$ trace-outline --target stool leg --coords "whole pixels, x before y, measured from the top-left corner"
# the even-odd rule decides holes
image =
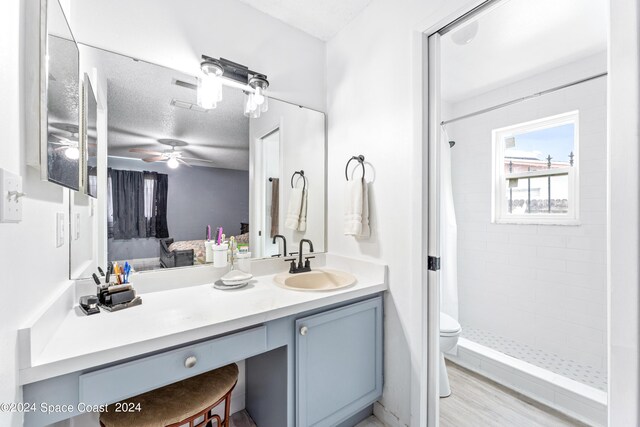
[[[230,414],[231,394],[231,390],[227,395],[225,399],[225,416],[224,427],[229,427],[230,423]]]

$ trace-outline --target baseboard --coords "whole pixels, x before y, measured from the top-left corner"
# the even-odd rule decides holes
[[[375,402],[373,408],[373,412],[376,417],[387,427],[408,427],[407,424],[402,423],[400,419],[392,413],[387,410],[383,405],[378,402]]]

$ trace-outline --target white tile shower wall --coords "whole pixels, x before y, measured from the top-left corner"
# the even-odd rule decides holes
[[[601,370],[606,371],[606,89],[606,77],[449,125],[448,133],[457,143],[452,152],[452,176],[458,226],[460,314],[461,323],[499,335]],[[580,176],[580,226],[508,225],[491,223],[492,149],[491,131],[497,128],[573,110],[580,111],[579,154],[577,158]],[[454,116],[523,95],[606,70],[606,58],[603,54],[491,92],[473,99],[449,106]]]

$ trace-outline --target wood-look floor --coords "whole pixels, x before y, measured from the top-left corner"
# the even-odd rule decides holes
[[[548,427],[587,426],[582,423],[572,419],[557,411],[545,406],[490,380],[448,361],[447,366],[452,392],[451,396],[440,399],[440,427]]]
[[[230,418],[230,427],[256,427],[256,425],[249,415],[246,410],[245,410],[234,413]]]

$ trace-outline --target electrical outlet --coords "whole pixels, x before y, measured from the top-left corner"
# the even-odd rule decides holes
[[[22,178],[3,169],[0,169],[0,222],[20,222],[22,219],[22,200],[25,195],[22,191]]]
[[[60,247],[64,245],[65,241],[65,214],[62,212],[57,212],[56,215],[56,247]]]

